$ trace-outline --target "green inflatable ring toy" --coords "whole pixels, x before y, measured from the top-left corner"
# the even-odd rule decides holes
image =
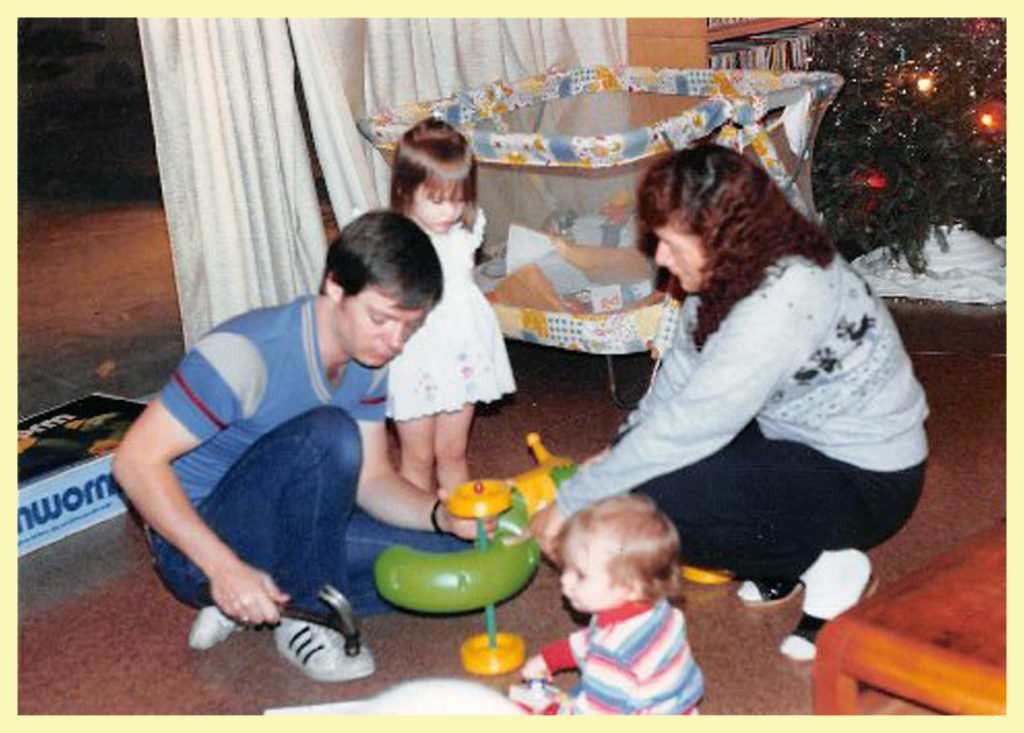
[[[410,610],[431,613],[455,613],[479,609],[514,595],[529,582],[537,568],[540,556],[539,547],[533,539],[514,545],[506,545],[503,539],[520,535],[528,526],[528,511],[522,495],[513,491],[513,507],[500,516],[493,538],[484,553],[475,548],[457,552],[433,553],[420,551],[404,546],[393,546],[381,553],[374,565],[375,581],[381,596],[394,605]]]

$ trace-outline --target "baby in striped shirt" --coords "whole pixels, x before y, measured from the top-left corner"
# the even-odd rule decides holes
[[[694,714],[704,689],[703,675],[690,650],[683,613],[667,601],[679,588],[678,535],[673,524],[646,495],[621,495],[602,500],[574,513],[562,527],[554,546],[554,560],[560,565],[562,593],[576,610],[592,615],[588,626],[545,647],[525,663],[522,673],[525,680],[550,680],[555,673],[572,668],[579,669],[580,683],[559,707],[558,714]]]

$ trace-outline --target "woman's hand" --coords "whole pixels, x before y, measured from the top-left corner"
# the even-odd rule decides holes
[[[529,533],[538,543],[541,549],[546,555],[551,556],[555,538],[564,523],[565,519],[555,502],[538,511],[530,518]]]
[[[579,465],[581,468],[601,461],[608,455],[611,450],[611,446],[607,446],[607,447],[583,460]]]

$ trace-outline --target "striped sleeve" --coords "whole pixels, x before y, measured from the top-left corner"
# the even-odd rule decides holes
[[[639,623],[625,623],[612,630],[590,649],[583,672],[579,704],[580,712],[595,714],[677,714],[687,712],[695,706],[703,693],[703,677],[693,658],[685,633],[685,623],[681,612],[665,603],[659,605]]]
[[[564,638],[542,648],[540,652],[550,672],[555,673],[570,669],[576,668],[577,664],[568,639]]]
[[[215,332],[203,338],[184,358],[161,393],[161,400],[173,416],[201,441],[207,440],[230,424],[255,413],[265,393],[266,381],[266,370],[264,362],[256,346],[242,335],[228,332]]]
[[[389,380],[388,379],[389,371],[387,366],[374,369],[368,369],[357,364],[352,364],[348,369],[356,385],[355,390],[359,395],[357,399],[349,396],[347,390],[341,390],[338,394],[343,394],[340,403],[354,419],[360,422],[382,422],[385,418],[386,405]],[[358,376],[354,373],[359,372]]]

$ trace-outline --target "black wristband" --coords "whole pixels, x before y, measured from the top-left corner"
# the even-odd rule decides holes
[[[441,506],[441,500],[437,499],[434,504],[431,511],[430,516],[431,523],[435,532],[439,534],[445,534],[445,531],[441,528],[437,518],[437,514],[438,510]]]

